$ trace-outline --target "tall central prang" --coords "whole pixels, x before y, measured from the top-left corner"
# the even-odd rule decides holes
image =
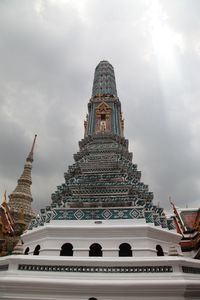
[[[121,106],[117,93],[114,70],[111,64],[106,61],[101,61],[97,66],[95,70],[92,95],[88,105],[88,113],[84,122],[84,137],[79,143],[80,151],[74,155],[75,162],[64,175],[65,181],[62,185],[58,186],[56,191],[52,195],[52,202],[51,206],[41,210],[42,217],[38,220],[40,222],[50,221],[51,218],[55,219],[70,220],[82,220],[121,219],[142,219],[157,226],[161,226],[165,228],[171,226],[172,220],[167,222],[163,209],[153,204],[153,193],[148,191],[148,186],[141,182],[141,172],[137,170],[137,165],[132,163],[132,154],[128,149],[128,140],[124,138],[124,122],[122,117]],[[37,221],[32,222],[37,225]]]

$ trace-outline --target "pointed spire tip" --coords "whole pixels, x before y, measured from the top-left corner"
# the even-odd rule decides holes
[[[27,158],[27,161],[29,161],[33,162],[33,156],[35,144],[36,142],[37,134],[35,134],[33,142],[30,153],[29,154]]]

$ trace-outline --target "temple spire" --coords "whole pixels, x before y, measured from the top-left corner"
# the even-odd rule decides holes
[[[26,160],[26,161],[30,161],[32,164],[33,160],[33,155],[36,141],[37,135],[36,133],[35,135],[32,146],[31,150]]]
[[[92,94],[93,97],[97,96],[108,95],[113,96],[117,96],[117,92],[115,78],[114,70],[113,66],[108,62],[109,61],[103,60],[97,66],[95,70],[93,85],[93,89]]]
[[[97,66],[95,70],[93,83],[92,96],[88,105],[88,120],[84,124],[84,136],[86,137],[91,135],[106,134],[113,134],[122,137],[124,136],[124,121],[122,117],[121,104],[117,95],[116,83],[115,79],[115,75],[113,66],[107,61],[103,60]]]
[[[24,212],[24,216],[26,224],[28,225],[28,224],[35,215],[33,211],[32,212],[31,202],[33,201],[31,191],[31,187],[32,181],[31,174],[33,158],[35,144],[37,135],[35,135],[31,149],[30,153],[29,154],[26,159],[23,172],[21,176],[18,180],[17,186],[16,187],[14,191],[10,194],[9,199],[10,199],[9,204],[14,214],[14,219],[17,220],[22,210]]]

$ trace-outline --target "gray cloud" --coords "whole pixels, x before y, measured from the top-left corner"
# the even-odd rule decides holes
[[[168,197],[171,196],[179,206],[199,206],[200,184],[200,171],[199,148],[200,124],[199,117],[200,109],[199,98],[200,94],[198,70],[200,63],[200,43],[198,31],[199,23],[199,1],[185,1],[181,0],[167,1],[126,1],[126,6],[122,0],[100,1],[96,0],[56,1],[45,0],[27,1],[0,1],[0,62],[1,66],[0,81],[0,164],[1,194],[5,188],[10,193],[14,188],[23,168],[24,161],[29,151],[35,133],[38,134],[33,172],[33,193],[35,210],[50,202],[50,195],[64,179],[63,174],[73,161],[73,153],[78,152],[78,142],[83,136],[83,120],[87,111],[87,104],[91,95],[94,68],[102,58],[109,60],[115,68],[117,87],[125,118],[126,137],[130,140],[130,149],[134,154],[134,160],[143,174],[142,179],[154,193],[156,202],[160,201],[165,208],[169,209]],[[162,43],[162,26],[169,29],[171,36],[166,38],[166,48],[174,34],[173,57],[162,52],[164,47],[159,50]],[[161,30],[158,34],[157,47],[153,41],[152,23],[161,21]]]

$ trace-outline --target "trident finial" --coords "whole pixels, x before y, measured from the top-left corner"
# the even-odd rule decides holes
[[[26,160],[32,162],[33,162],[33,156],[35,144],[37,136],[37,134],[35,134],[35,135],[32,146],[31,150]]]

